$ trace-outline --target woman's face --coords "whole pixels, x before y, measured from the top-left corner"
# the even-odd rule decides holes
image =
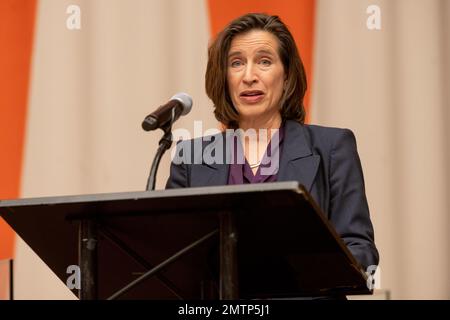
[[[227,80],[230,96],[234,106],[239,114],[239,120],[246,120],[257,117],[265,117],[270,116],[279,112],[280,108],[279,104],[282,96],[285,79],[285,74],[283,65],[278,53],[278,39],[272,34],[266,31],[260,30],[252,30],[248,32],[238,35],[233,38],[228,54],[227,75]]]

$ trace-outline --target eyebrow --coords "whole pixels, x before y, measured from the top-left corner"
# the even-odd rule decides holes
[[[235,52],[231,52],[228,56],[228,58],[232,58],[232,57],[240,55],[242,52],[240,51],[233,51]]]
[[[259,55],[264,54],[272,56],[274,55],[272,51],[265,49],[260,49],[262,50],[258,50],[257,53]]]
[[[265,49],[261,49],[256,52],[257,55],[260,55],[264,54],[272,56],[274,55],[272,51]],[[238,56],[243,53],[240,51],[233,51],[235,52],[231,52],[228,56],[228,59],[233,57],[236,56]]]

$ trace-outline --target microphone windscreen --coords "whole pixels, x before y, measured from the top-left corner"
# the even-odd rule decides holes
[[[191,110],[193,103],[192,97],[189,95],[183,92],[181,92],[176,94],[169,100],[176,100],[180,101],[183,106],[183,110],[181,114],[181,115],[185,115],[189,113]]]

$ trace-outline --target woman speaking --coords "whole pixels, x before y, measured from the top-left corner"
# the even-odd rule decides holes
[[[303,103],[306,87],[306,75],[294,39],[286,26],[278,17],[261,14],[247,14],[231,22],[217,37],[209,48],[206,76],[206,92],[214,104],[214,114],[227,130],[232,129],[242,132],[255,131],[257,139],[238,139],[237,152],[231,152],[231,160],[218,163],[196,159],[199,155],[192,155],[188,161],[172,162],[170,173],[166,188],[177,188],[237,184],[261,183],[279,181],[297,181],[305,186],[332,224],[350,251],[364,268],[378,264],[379,257],[374,241],[374,234],[365,193],[363,174],[353,133],[349,130],[304,124],[305,114]],[[205,148],[221,139],[223,133],[202,141]],[[244,161],[236,161],[240,150],[244,156]],[[178,145],[196,143],[191,140]],[[230,158],[229,149],[225,157]],[[273,170],[264,170],[269,167]]]

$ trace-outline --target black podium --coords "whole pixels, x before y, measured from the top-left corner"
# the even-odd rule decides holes
[[[76,293],[82,299],[254,299],[321,296],[339,294],[371,294],[366,284],[367,276],[304,188],[295,181],[260,184],[179,189],[145,192],[136,192],[25,199],[0,201],[0,214],[65,284],[69,277],[68,266],[79,266],[81,273],[81,287]]]

